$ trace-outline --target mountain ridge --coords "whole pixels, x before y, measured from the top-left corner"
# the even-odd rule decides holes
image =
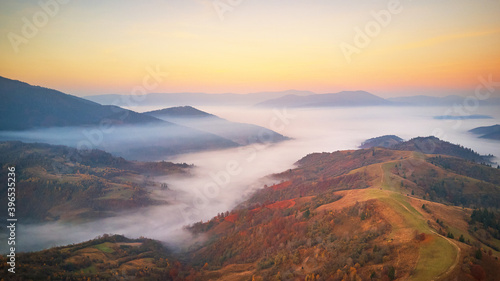
[[[497,140],[500,140],[500,124],[495,124],[497,125],[479,127],[469,130],[469,132],[477,135],[481,135],[479,137],[481,138]]]
[[[3,101],[0,105],[0,130],[25,130],[35,128],[98,125],[104,121],[108,124],[160,123],[164,121],[150,116],[145,116],[135,112],[110,105],[104,106],[94,102],[55,90],[38,86],[33,86],[27,83],[2,77],[0,77],[0,97]]]
[[[369,106],[392,105],[392,103],[384,99],[365,91],[343,91],[336,93],[332,93],[304,96],[288,95],[280,98],[272,99],[266,101],[255,105],[258,107],[309,107],[354,106]]]
[[[241,145],[247,145],[255,143],[275,143],[291,139],[269,129],[257,125],[237,122],[232,122],[209,113],[202,111],[191,106],[181,106],[162,109],[143,113],[169,122],[192,128],[197,130],[204,131],[223,137]]]

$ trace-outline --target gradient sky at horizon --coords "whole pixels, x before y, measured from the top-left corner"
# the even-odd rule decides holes
[[[500,81],[500,0],[423,0],[419,1],[401,0],[402,12],[392,15],[390,23],[382,29],[359,54],[353,54],[349,64],[339,45],[344,42],[354,46],[355,28],[363,29],[373,18],[372,12],[386,9],[390,0],[363,0],[350,2],[337,0],[286,0],[243,0],[220,18],[212,0],[92,1],[70,1],[59,5],[58,11],[25,43],[19,44],[17,54],[9,38],[9,34],[23,35],[24,18],[33,23],[33,16],[43,12],[37,1],[3,1],[0,5],[0,76],[48,87],[79,96],[102,94],[128,94],[147,74],[146,67],[157,67],[170,74],[151,92],[176,92],[241,93],[295,89],[322,93],[346,90],[365,90],[384,97],[417,94],[441,95],[464,94],[473,90],[478,83],[478,76],[493,75],[495,81]],[[47,4],[57,0],[40,0]],[[219,0],[224,3],[239,1]]]

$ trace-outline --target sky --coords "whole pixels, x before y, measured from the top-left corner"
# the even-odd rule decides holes
[[[295,89],[326,93],[347,90],[365,90],[384,97],[419,94],[438,95],[471,93],[479,83],[478,77],[491,77],[500,82],[500,0],[384,0],[361,0],[357,1],[333,0],[173,0],[129,1],[21,0],[17,1],[0,1],[0,76],[60,90],[66,93],[80,96],[104,94],[130,94],[136,89],[147,88],[147,92],[174,92],[241,93]]]

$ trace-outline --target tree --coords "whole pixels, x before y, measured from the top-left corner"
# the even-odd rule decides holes
[[[390,280],[394,280],[395,278],[395,268],[392,266],[390,266],[388,270],[388,276]]]
[[[482,253],[481,249],[477,249],[475,253],[475,255],[476,259],[481,260],[482,258]]]
[[[304,213],[303,215],[305,219],[306,217],[306,219],[309,218],[310,214],[310,210],[308,208]]]
[[[465,242],[465,240],[463,234],[461,234],[459,238],[459,241],[463,243]]]
[[[476,264],[471,267],[471,275],[477,280],[485,280],[486,276],[486,274],[482,266]]]

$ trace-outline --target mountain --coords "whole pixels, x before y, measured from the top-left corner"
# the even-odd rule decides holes
[[[451,156],[458,157],[471,161],[478,163],[486,163],[490,164],[493,157],[492,155],[481,155],[469,148],[466,148],[462,146],[438,139],[438,138],[431,136],[427,137],[417,137],[405,142],[402,142],[389,147],[396,150],[414,151],[426,154],[438,154]]]
[[[177,253],[169,251],[154,241],[145,239],[128,239],[122,236],[104,236],[87,242],[34,253],[20,253],[19,258],[27,270],[20,270],[17,278],[60,279],[83,280],[90,278],[105,280],[118,276],[124,279],[195,280],[467,280],[497,280],[500,273],[500,214],[497,210],[500,200],[500,170],[459,158],[445,155],[431,155],[415,151],[398,150],[378,148],[310,154],[297,161],[296,167],[270,176],[274,183],[257,190],[252,196],[231,211],[223,212],[208,221],[195,223],[187,228],[195,235],[193,245]],[[0,268],[4,270],[8,267],[7,259],[2,255]]]
[[[238,143],[210,133],[179,125],[147,115],[128,110],[115,106],[103,105],[54,90],[31,85],[22,82],[0,77],[0,97],[3,101],[0,105],[0,140],[18,140],[28,142],[41,142],[87,149],[98,148],[129,159],[140,160],[158,160],[171,155],[189,152],[239,147]]]
[[[153,111],[143,113],[144,114],[184,126],[211,133],[232,141],[241,145],[246,145],[254,143],[274,143],[290,139],[282,135],[266,128],[251,124],[231,122],[208,113],[199,110],[190,106],[185,106],[181,107],[176,107]]]
[[[25,206],[17,209],[17,215],[23,218],[24,222],[37,222],[62,220],[71,222],[101,218],[111,216],[120,211],[129,210],[152,205],[168,204],[167,201],[152,198],[151,193],[153,189],[161,189],[161,184],[152,180],[151,176],[168,176],[188,174],[191,166],[184,164],[176,164],[169,162],[132,162],[99,150],[82,151],[69,147],[35,143],[25,143],[17,142],[0,142],[0,167],[14,166],[16,170],[16,185],[17,189],[16,202]],[[7,185],[3,185],[0,189],[0,200],[3,204],[7,204]],[[7,183],[7,173],[2,173],[0,178]]]
[[[264,107],[332,107],[355,106],[373,106],[392,105],[392,103],[384,99],[364,91],[344,91],[344,92],[325,94],[310,95],[306,96],[288,95],[280,98],[272,99],[259,103],[255,106]]]
[[[212,117],[219,118],[214,115],[208,113],[197,109],[191,106],[181,106],[177,107],[174,107],[157,110],[146,112],[144,114],[152,116],[156,116],[166,118],[174,118],[172,119],[179,118],[210,118]]]
[[[455,95],[451,95],[443,97],[430,96],[422,95],[416,95],[418,96],[399,97],[387,98],[387,100],[396,104],[396,105],[409,106],[449,106],[467,104],[466,98],[462,96]],[[478,105],[500,105],[500,98],[496,97],[491,97],[485,100],[481,100],[477,99]]]
[[[191,227],[192,231],[210,241],[193,249],[190,257],[196,268],[208,265],[197,277],[201,280],[234,278],[262,280],[377,280],[432,280],[439,276],[446,280],[475,280],[473,276],[483,276],[480,280],[496,280],[500,265],[498,261],[500,236],[497,232],[500,212],[488,213],[493,222],[488,223],[480,219],[472,221],[473,207],[499,207],[500,193],[496,185],[500,180],[500,170],[459,158],[440,155],[427,156],[418,152],[378,148],[311,154],[296,162],[297,167],[273,176],[276,183],[259,190],[248,200],[230,212],[224,213],[207,222],[200,222]]]
[[[475,114],[473,115],[446,115],[434,116],[434,119],[439,120],[460,120],[487,119],[492,119],[494,118],[488,115],[483,115]]]
[[[382,136],[369,139],[365,141],[361,144],[359,148],[363,148],[363,149],[375,147],[383,147],[388,148],[393,146],[403,141],[404,140],[399,137],[394,135],[386,135]]]
[[[479,135],[480,135],[480,138],[483,138],[496,140],[500,140],[500,125],[495,125],[482,127],[478,127],[470,130],[468,131],[474,134]]]
[[[35,128],[98,125],[105,120],[107,124],[157,124],[163,122],[153,117],[144,115],[114,106],[105,106],[77,97],[73,96],[54,90],[37,86],[33,86],[23,82],[0,77],[0,97],[3,101],[0,104],[0,130],[23,130]]]
[[[441,140],[433,136],[425,137],[420,137],[414,138],[408,141],[404,141],[400,138],[394,135],[387,135],[373,138],[364,141],[360,146],[360,148],[382,147],[406,151],[413,151],[426,154],[438,154],[458,157],[478,163],[483,163],[492,164],[491,160],[494,156],[490,155],[481,155],[469,148],[466,148],[462,146]]]
[[[218,94],[196,93],[152,93],[145,95],[144,100],[136,104],[143,106],[160,105],[173,107],[178,106],[182,106],[188,104],[194,106],[218,106],[222,105],[231,106],[251,106],[255,104],[266,100],[270,98],[276,98],[288,95],[297,95],[299,96],[314,95],[314,93],[309,91],[287,90],[288,91],[266,92],[260,92],[244,94],[236,94],[230,93]],[[129,100],[133,97],[129,95],[97,95],[83,97],[87,99],[101,104],[127,106]]]

